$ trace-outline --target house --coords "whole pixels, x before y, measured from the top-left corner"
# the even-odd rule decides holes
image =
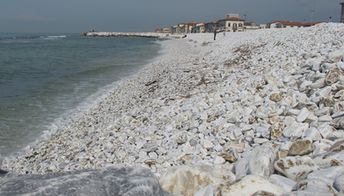
[[[178,26],[178,30],[177,33],[181,34],[185,34],[188,33],[188,27],[186,23],[181,23],[176,26]]]
[[[217,22],[207,22],[209,23],[205,23],[205,32],[211,33],[215,32],[214,31],[217,27]]]
[[[261,24],[259,25],[260,29],[264,29],[268,28],[268,25],[266,24]]]
[[[224,19],[222,19],[217,22],[218,24],[218,30],[222,31],[231,32],[244,31],[244,22],[245,20],[241,18],[239,14],[230,14]]]
[[[163,32],[162,31],[162,28],[156,28],[154,31],[154,32],[159,33]]]
[[[197,23],[191,22],[193,23],[180,23],[172,27],[172,31],[171,31],[172,33],[183,34],[191,33],[193,28],[194,27],[195,27]]]
[[[192,29],[197,26],[198,23],[192,22],[191,23],[187,23],[188,27],[188,33],[192,33]]]
[[[282,20],[280,21],[273,21],[269,24],[270,28],[280,28],[297,27],[308,27],[313,26],[320,23],[321,22],[303,22],[287,21]]]
[[[244,22],[244,27],[245,31],[253,30],[257,30],[260,29],[260,26],[258,25],[254,22]]]
[[[204,33],[205,31],[205,23],[198,23],[194,26],[193,27],[191,32],[194,33]]]
[[[164,27],[166,28],[162,28],[161,31],[163,33],[167,33],[168,34],[172,32],[171,29],[172,28]]]
[[[173,25],[175,26],[171,26],[171,32],[172,34],[176,34],[177,32],[177,25]]]

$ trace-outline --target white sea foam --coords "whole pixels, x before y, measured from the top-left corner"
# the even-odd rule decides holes
[[[67,35],[54,35],[50,36],[41,36],[42,39],[47,40],[51,40],[62,39],[67,38]]]

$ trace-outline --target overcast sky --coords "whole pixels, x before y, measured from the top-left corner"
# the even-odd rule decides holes
[[[0,0],[0,32],[78,32],[87,31],[93,28],[100,31],[150,31],[157,27],[164,26],[170,26],[174,24],[182,22],[201,21],[210,21],[223,18],[227,13],[239,13],[242,15],[246,14],[247,20],[254,21],[258,23],[266,23],[273,20],[318,21],[327,21],[330,16],[337,22],[340,16],[340,0]]]

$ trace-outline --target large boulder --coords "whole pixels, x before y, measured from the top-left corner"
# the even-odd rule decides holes
[[[99,170],[89,170],[75,171],[71,172],[40,175],[18,175],[8,174],[0,179],[0,195],[96,195],[100,196],[105,195],[117,195],[122,196],[122,195],[163,196],[168,195],[160,186],[158,181],[154,175],[150,170],[142,168],[133,168],[117,167],[115,168],[110,168]]]
[[[235,175],[230,171],[231,169],[224,165],[218,165],[214,167],[209,165],[194,165],[192,166],[179,166],[171,168],[161,177],[160,181],[161,185],[164,189],[170,193],[178,195],[188,196],[201,195],[205,193],[210,192],[216,191],[218,185],[231,184],[235,182]]]

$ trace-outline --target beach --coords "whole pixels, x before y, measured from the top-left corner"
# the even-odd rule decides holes
[[[48,137],[29,146],[17,155],[4,159],[0,168],[22,174],[40,174],[71,171],[83,169],[98,169],[114,166],[140,166],[150,169],[160,181],[161,186],[167,191],[174,194],[193,195],[197,193],[201,195],[209,191],[215,194],[230,195],[240,194],[249,195],[262,191],[279,195],[293,192],[302,194],[333,194],[344,193],[344,154],[343,150],[344,128],[344,120],[342,116],[344,107],[344,24],[327,23],[305,28],[266,29],[254,31],[218,34],[215,41],[212,34],[188,34],[186,39],[163,40],[161,55],[137,73],[121,81],[88,110],[57,130]],[[180,183],[189,181],[196,183]]]

